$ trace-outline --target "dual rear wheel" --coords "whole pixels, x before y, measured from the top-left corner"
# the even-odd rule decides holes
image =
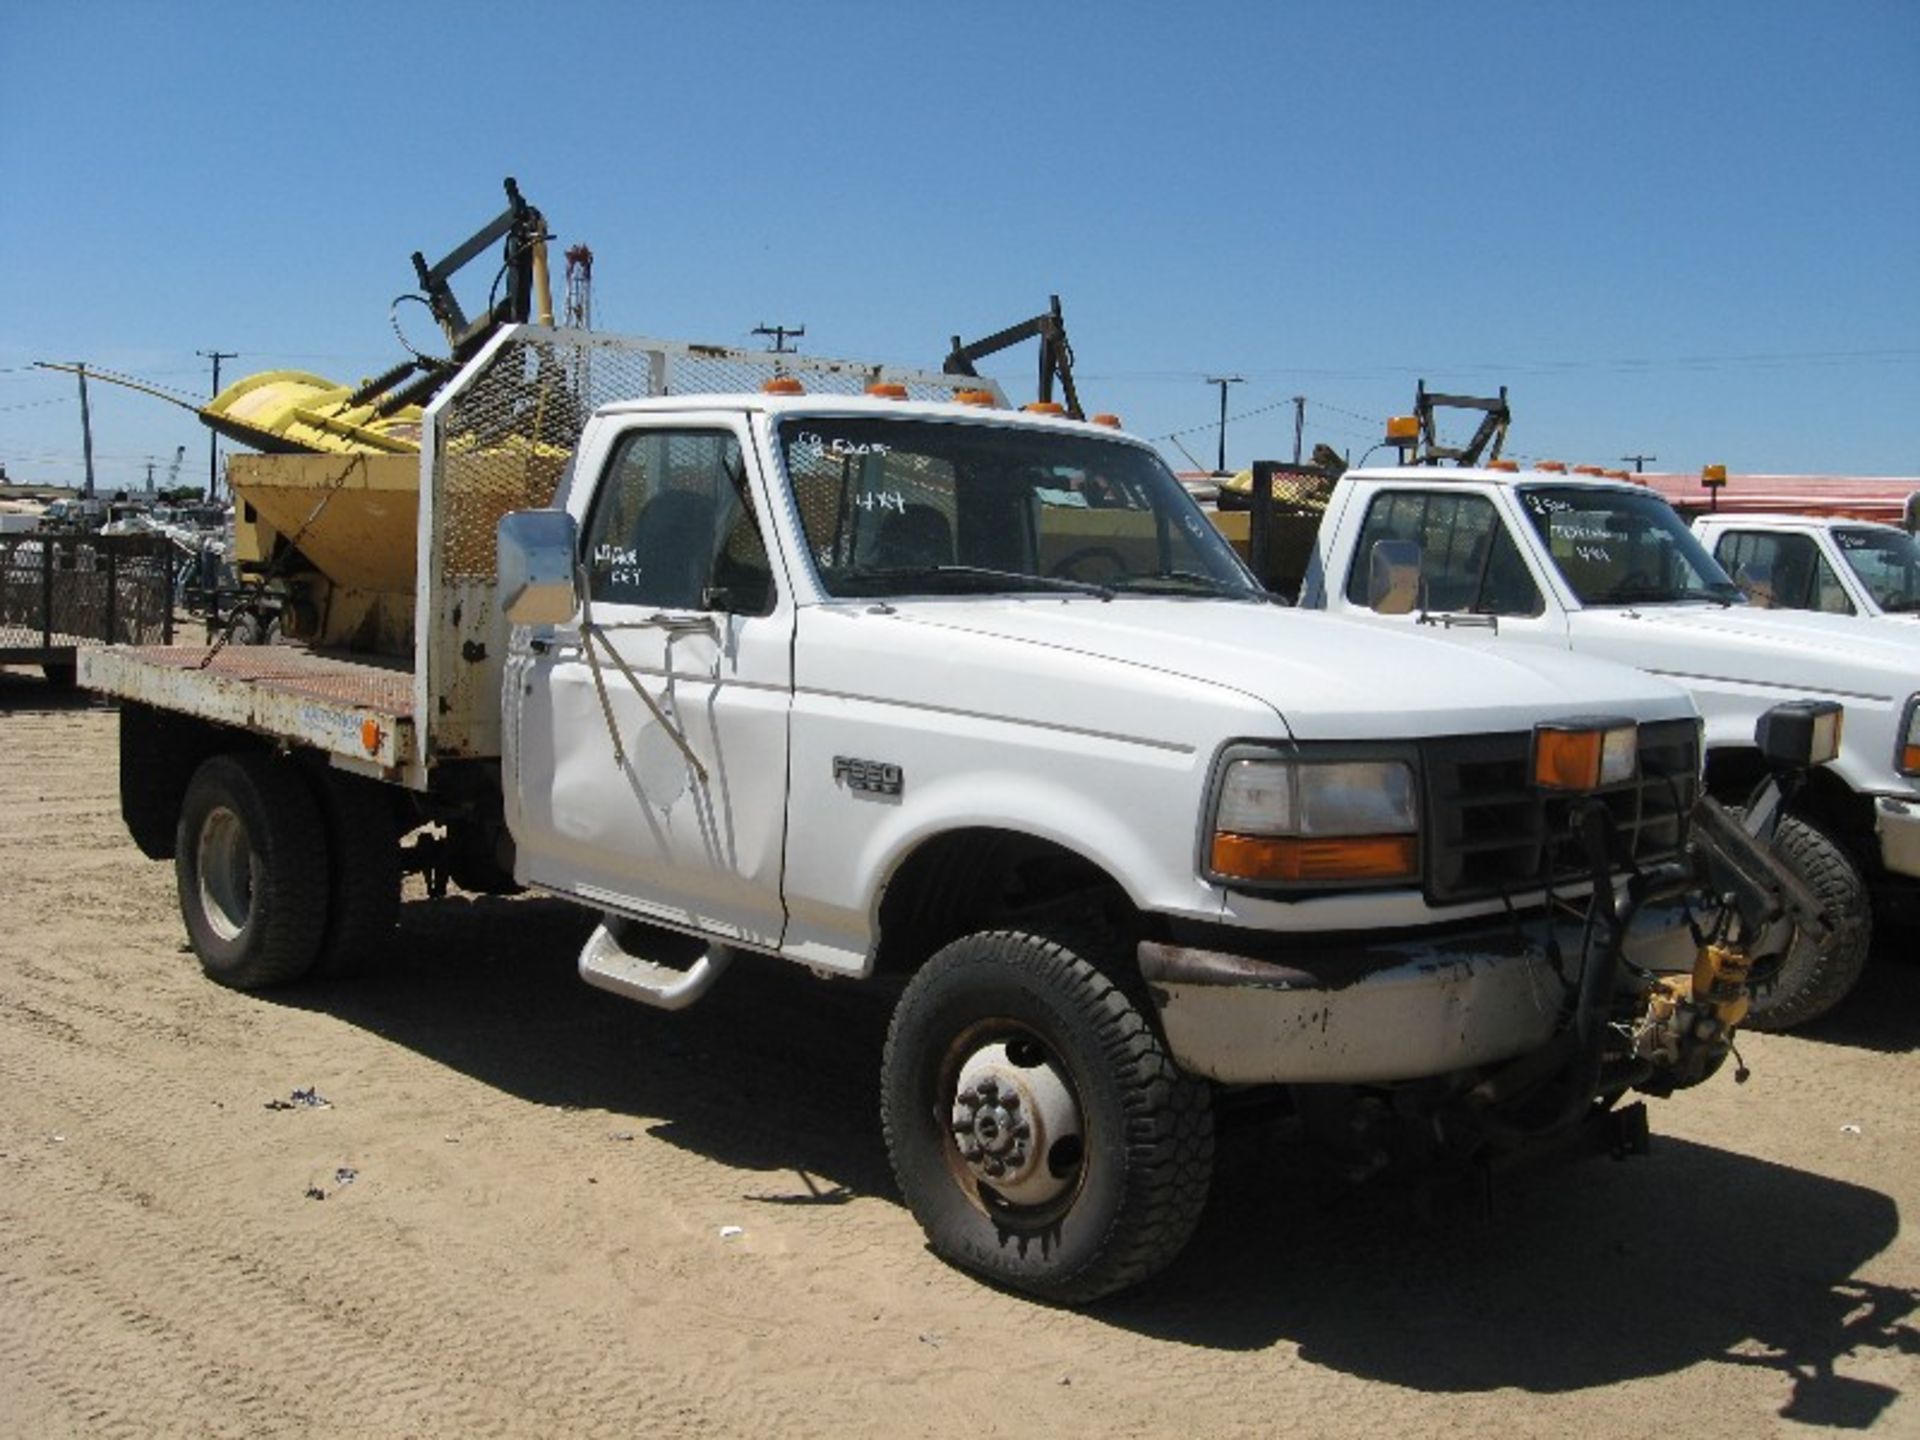
[[[336,975],[361,968],[383,951],[397,922],[399,895],[397,838],[385,796],[375,783],[331,770],[309,774],[264,750],[215,754],[197,767],[183,797],[174,846],[177,893],[192,947],[210,979],[248,991],[289,982],[314,971]]]

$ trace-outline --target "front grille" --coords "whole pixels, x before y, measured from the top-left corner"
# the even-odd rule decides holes
[[[1452,903],[1584,879],[1588,873],[1584,849],[1572,825],[1573,798],[1544,795],[1530,786],[1531,734],[1525,732],[1488,736],[1451,737],[1422,744],[1427,824],[1424,886],[1432,903]],[[1676,856],[1685,842],[1688,816],[1697,794],[1699,770],[1698,727],[1692,720],[1676,720],[1639,726],[1639,778],[1599,794],[1611,815],[1619,843],[1616,865],[1651,863]]]

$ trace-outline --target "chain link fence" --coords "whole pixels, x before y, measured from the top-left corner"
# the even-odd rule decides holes
[[[0,660],[8,662],[58,662],[79,645],[99,643],[160,644],[171,642],[172,545],[165,537],[29,534],[0,537]]]

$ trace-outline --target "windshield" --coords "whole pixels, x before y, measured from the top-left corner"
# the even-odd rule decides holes
[[[785,419],[778,426],[780,447],[822,587],[835,598],[982,593],[1148,594],[1264,600],[1265,595],[1159,458],[1140,446],[1088,434],[908,418],[807,416]]]
[[[1906,532],[1873,528],[1836,527],[1832,533],[1840,552],[1882,610],[1892,613],[1920,611],[1920,542]]]
[[[1651,493],[1607,488],[1548,485],[1522,489],[1522,506],[1565,580],[1583,605],[1655,604],[1699,599],[1730,603],[1740,600],[1740,591],[1663,498]]]

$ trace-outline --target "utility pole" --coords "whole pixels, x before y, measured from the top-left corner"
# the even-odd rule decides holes
[[[83,497],[92,498],[95,493],[95,479],[90,414],[86,377],[85,363],[76,361],[74,366],[78,379],[83,435],[84,473]]]
[[[768,326],[763,324],[755,327],[753,334],[774,337],[774,353],[796,353],[785,344],[788,338],[798,339],[805,336],[804,324],[794,327],[779,325]]]
[[[1644,473],[1644,464],[1650,462],[1657,461],[1658,457],[1654,455],[1646,455],[1634,454],[1620,457],[1623,462],[1633,463],[1636,474]]]
[[[1303,442],[1305,397],[1296,395],[1293,399],[1295,411],[1293,461],[1297,466],[1301,461]]]
[[[1244,383],[1244,376],[1207,376],[1204,383],[1218,386],[1220,391],[1219,445],[1216,473],[1222,475],[1228,474],[1226,467],[1226,444],[1227,398],[1228,388],[1231,384]]]
[[[216,498],[218,470],[217,466],[218,444],[218,432],[210,429],[209,475],[207,498],[210,502]],[[223,359],[238,358],[236,352],[221,352],[217,350],[211,352],[195,351],[201,357],[210,359],[212,363],[212,385],[211,396],[216,398],[220,392],[220,367]]]

